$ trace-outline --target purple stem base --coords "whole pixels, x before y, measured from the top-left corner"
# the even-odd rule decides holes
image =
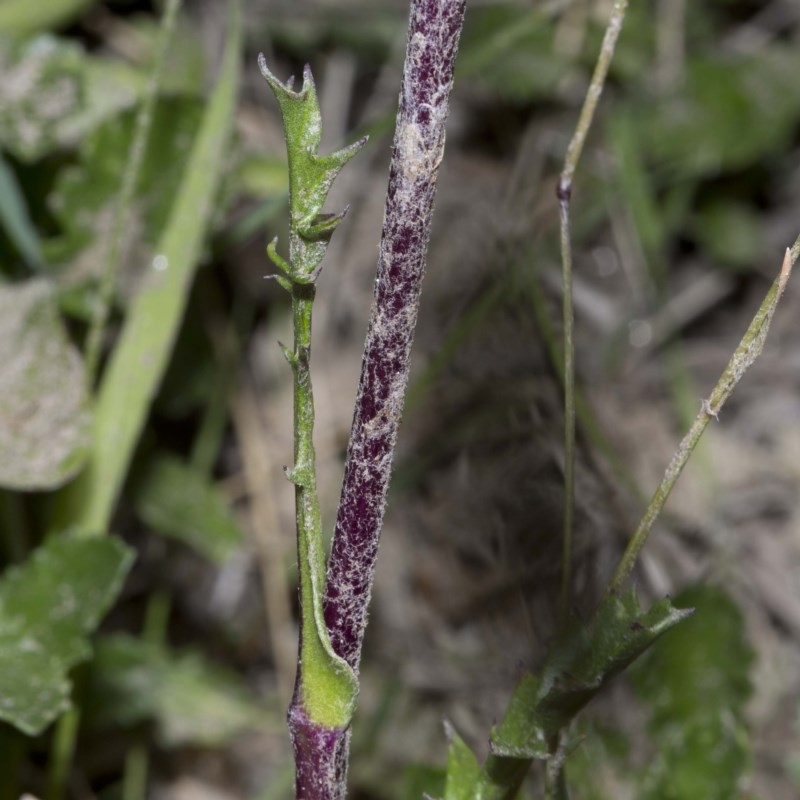
[[[288,714],[288,721],[295,758],[295,800],[346,800],[346,780],[349,750],[350,728],[330,728],[312,722],[299,704],[293,701]]]

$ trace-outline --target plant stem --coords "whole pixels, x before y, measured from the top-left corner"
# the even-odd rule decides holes
[[[89,386],[93,385],[101,354],[103,335],[112,304],[122,255],[122,247],[128,225],[134,193],[143,162],[164,67],[181,0],[167,0],[160,27],[156,56],[145,95],[136,117],[134,133],[113,220],[103,271],[86,344],[86,375]]]
[[[65,789],[74,756],[81,714],[79,704],[76,703],[66,712],[61,716],[55,729],[50,753],[48,777],[45,793],[45,800],[59,800],[64,797]]]
[[[407,49],[393,150],[374,298],[372,305],[326,585],[325,619],[333,648],[354,670],[358,669],[395,445],[409,372],[411,348],[426,257],[438,169],[443,156],[445,125],[456,57],[465,8],[465,0],[412,0]]]
[[[122,795],[122,800],[144,800],[146,795],[149,767],[149,754],[146,744],[136,743],[126,755],[125,762]]]
[[[562,309],[564,346],[563,351],[564,420],[564,496],[562,569],[559,605],[559,620],[562,625],[568,620],[571,593],[572,538],[573,534],[574,502],[575,443],[576,412],[575,407],[574,339],[573,334],[574,316],[572,294],[572,259],[569,212],[569,194],[559,193],[559,205],[561,234],[563,304]]]
[[[332,800],[345,797],[349,728],[359,687],[353,670],[332,649],[323,615],[323,593],[325,573],[323,536],[316,484],[316,470],[313,440],[314,410],[310,371],[312,312],[315,286],[331,236],[347,210],[333,216],[322,212],[327,194],[340,169],[365,145],[365,139],[325,157],[318,154],[322,124],[314,81],[309,66],[304,71],[302,89],[293,90],[293,78],[282,84],[269,70],[263,55],[258,59],[262,74],[274,92],[282,113],[289,164],[290,204],[289,261],[278,254],[276,239],[266,248],[270,259],[285,274],[273,276],[291,294],[294,335],[293,349],[281,346],[293,373],[294,403],[294,467],[285,469],[287,478],[295,485],[295,497],[300,609],[300,641],[295,688],[287,716],[295,755],[296,796],[305,800]]]
[[[580,159],[606,79],[627,9],[628,0],[615,0],[600,52],[575,131],[568,147],[564,166],[557,188],[560,216],[560,233],[562,260],[564,363],[563,373],[564,393],[565,458],[564,465],[564,510],[562,572],[559,611],[560,622],[564,623],[568,617],[571,589],[571,571],[574,504],[575,422],[575,393],[572,285],[572,256],[570,226],[570,205],[572,190],[572,180]]]
[[[644,546],[654,523],[664,506],[677,480],[711,418],[717,419],[722,407],[739,381],[762,351],[773,315],[800,252],[800,236],[791,248],[787,248],[781,270],[708,399],[704,400],[700,411],[690,429],[684,437],[672,459],[660,484],[653,496],[637,529],[631,538],[609,586],[608,593],[619,592],[632,571],[639,554]]]

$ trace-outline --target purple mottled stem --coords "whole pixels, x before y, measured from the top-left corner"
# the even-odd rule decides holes
[[[301,704],[293,701],[289,710],[288,720],[295,757],[295,800],[346,800],[346,780],[350,732],[349,728],[331,728],[312,722],[302,709]]]
[[[377,276],[335,530],[326,583],[325,619],[335,652],[358,670],[396,437],[402,413],[410,365],[410,356],[430,229],[438,169],[443,155],[446,118],[466,0],[412,0],[407,51],[394,141]]]

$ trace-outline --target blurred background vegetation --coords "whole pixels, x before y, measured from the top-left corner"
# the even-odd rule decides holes
[[[269,280],[265,243],[286,232],[287,178],[279,114],[255,64],[260,50],[281,79],[312,65],[323,109],[323,152],[370,133],[370,144],[334,186],[331,206],[351,205],[320,278],[313,364],[324,513],[332,525],[371,295],[405,36],[407,5],[399,0],[244,0],[243,76],[232,145],[178,340],[112,526],[137,552],[137,562],[77,684],[83,714],[66,790],[73,798],[276,799],[291,796],[292,766],[283,716],[293,684],[295,649],[293,495],[279,468],[291,459],[290,379],[275,341],[288,338],[287,297]],[[362,800],[404,800],[441,792],[448,720],[480,754],[522,668],[536,666],[555,630],[562,471],[557,307],[559,274],[555,185],[610,10],[611,0],[471,1],[457,73],[408,407],[380,561],[353,742],[351,795]],[[574,194],[577,344],[580,405],[575,615],[588,614],[681,434],[726,362],[800,226],[800,8],[791,0],[652,0],[632,3]],[[576,799],[789,800],[800,792],[800,385],[800,289],[790,285],[765,353],[705,439],[643,559],[639,593],[699,609],[585,714],[567,770]],[[36,346],[82,348],[105,264],[111,220],[153,61],[162,2],[0,1],[0,326],[6,355],[15,352],[42,283],[57,297],[59,313]],[[159,267],[157,246],[222,56],[228,6],[213,0],[185,0],[173,38],[125,234],[106,353],[146,270]],[[43,540],[48,492],[73,473],[55,437],[67,425],[75,438],[86,423],[73,367],[31,390],[43,416],[69,418],[40,431],[36,453],[0,452],[0,564],[20,563]],[[2,727],[6,755],[15,749],[18,784],[0,787],[0,798],[45,793],[54,728],[29,741]],[[21,390],[0,366],[0,411]],[[539,797],[537,774],[525,796]]]

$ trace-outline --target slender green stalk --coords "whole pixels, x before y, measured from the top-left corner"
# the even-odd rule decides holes
[[[122,800],[145,800],[149,768],[149,753],[145,744],[135,744],[126,755],[122,788]]]
[[[565,622],[569,612],[571,585],[571,572],[574,505],[575,421],[575,393],[572,284],[572,255],[570,225],[570,205],[573,177],[578,165],[606,79],[627,9],[628,0],[615,0],[598,58],[576,128],[567,150],[564,166],[557,187],[560,215],[560,233],[562,260],[564,361],[563,377],[564,391],[565,460],[564,465],[564,510],[562,572],[559,611],[561,623]]]
[[[675,484],[707,425],[712,418],[717,419],[723,405],[745,373],[762,351],[775,310],[800,252],[800,236],[791,248],[787,248],[781,270],[708,399],[704,400],[700,411],[690,429],[681,442],[637,529],[631,538],[609,586],[609,593],[619,593],[628,578],[656,520],[664,506]]]
[[[608,73],[627,10],[628,0],[615,0],[609,21],[604,36],[600,52],[575,132],[568,147],[564,166],[559,183],[559,196],[566,194],[568,199],[571,192],[572,180],[580,159]]]
[[[61,800],[65,795],[65,791],[74,755],[81,714],[79,704],[74,704],[69,710],[60,717],[54,735],[50,752],[47,784],[44,796],[46,800]]]
[[[272,276],[291,294],[294,335],[293,348],[281,347],[293,373],[294,399],[294,466],[284,470],[295,489],[300,611],[300,647],[294,693],[287,716],[295,754],[296,794],[299,798],[327,800],[344,797],[350,721],[357,701],[358,683],[354,670],[332,647],[323,613],[325,570],[324,543],[316,482],[316,467],[313,441],[314,407],[310,371],[312,311],[316,283],[330,238],[347,210],[335,215],[321,213],[328,193],[341,168],[365,145],[365,139],[325,157],[318,155],[322,124],[313,76],[306,66],[300,91],[293,91],[293,78],[283,84],[268,70],[264,56],[258,58],[261,71],[274,93],[282,112],[289,163],[290,203],[289,260],[278,254],[276,239],[266,248],[270,258],[283,274]]]
[[[342,691],[341,678],[349,673],[332,660],[324,624],[320,624],[322,590],[325,571],[325,563],[322,526],[316,480],[316,460],[313,442],[314,406],[310,369],[312,311],[315,292],[314,284],[296,284],[292,286],[292,311],[294,331],[294,345],[292,350],[285,349],[284,353],[292,369],[294,384],[293,422],[294,426],[294,467],[285,469],[287,477],[295,486],[296,521],[301,607],[301,635],[298,682],[304,705],[313,711],[313,718],[318,722],[336,727],[346,724],[352,711],[353,686]]]
[[[174,31],[181,0],[167,0],[161,24],[155,61],[144,97],[136,117],[134,134],[113,219],[103,271],[86,344],[86,375],[89,386],[93,386],[101,353],[103,336],[113,301],[122,254],[122,245],[129,222],[133,198],[143,162],[169,46]]]

